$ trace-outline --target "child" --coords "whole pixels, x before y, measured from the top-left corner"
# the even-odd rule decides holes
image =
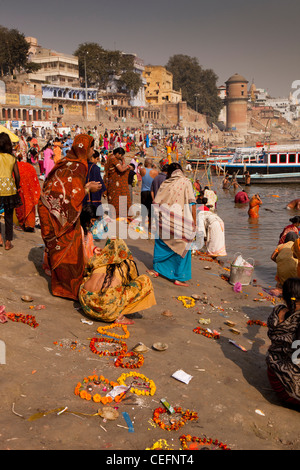
[[[300,316],[300,278],[288,278],[284,283],[282,295],[286,305],[277,305],[269,316],[267,324],[268,328],[268,336],[271,342],[266,360],[268,368],[268,375],[270,383],[278,395],[279,399],[287,405],[291,405],[300,410]]]
[[[96,214],[96,209],[95,205],[90,204],[83,207],[80,216],[80,224],[81,222],[85,259],[86,265],[90,258],[91,258],[96,254],[100,254],[101,249],[95,246],[92,233],[90,231],[97,219]]]

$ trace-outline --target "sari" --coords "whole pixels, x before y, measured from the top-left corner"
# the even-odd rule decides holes
[[[293,224],[291,224],[285,227],[280,235],[279,243],[277,244],[282,244],[286,241],[285,240],[287,233],[292,232],[297,233],[295,234],[299,235],[299,229]]]
[[[281,386],[276,386],[277,390],[284,391],[287,397],[287,401],[292,403],[295,399],[300,406],[300,364],[292,360],[295,350],[292,346],[294,341],[298,339],[300,320],[300,310],[296,311],[283,321],[279,323],[279,313],[281,309],[286,307],[283,305],[278,305],[273,310],[267,321],[268,331],[268,336],[271,341],[266,360],[271,377],[274,375]],[[270,384],[275,385],[272,379]]]
[[[87,154],[93,141],[92,137],[80,133],[75,138],[71,149],[64,158],[59,161],[52,170],[45,181],[41,194],[38,207],[41,227],[41,234],[45,244],[45,256],[51,272],[51,286],[53,295],[77,300],[80,286],[83,278],[85,265],[83,241],[80,222],[80,214],[82,207],[82,202],[85,196],[85,186],[88,163],[87,162]]]
[[[166,179],[161,185],[153,202],[153,207],[157,231],[154,250],[153,269],[163,276],[172,280],[185,281],[191,279],[191,245],[195,235],[195,226],[192,215],[190,205],[196,204],[192,183],[185,177],[180,169],[173,172],[170,178]]]
[[[122,162],[112,154],[108,156],[105,169],[105,183],[107,191],[107,199],[108,203],[114,206],[116,213],[116,218],[123,217],[127,217],[131,204],[130,189],[129,191],[128,179],[129,169],[121,173],[116,166]]]
[[[249,202],[249,207],[248,214],[250,218],[258,218],[259,216],[259,208],[262,203],[262,202],[258,196],[257,195],[253,195]]]
[[[21,198],[22,202],[22,206],[15,208],[17,218],[19,223],[23,230],[35,228],[35,208],[38,203],[40,196],[41,190],[40,185],[36,171],[34,167],[30,163],[24,162],[18,162],[17,164],[19,169],[20,179],[19,194]]]
[[[91,258],[87,266],[85,276],[79,292],[79,301],[84,311],[89,317],[106,322],[113,322],[121,315],[126,315],[147,309],[156,304],[152,283],[149,277],[145,275],[139,275],[131,253],[126,244],[123,240],[117,238],[114,241],[109,239],[100,254]],[[86,283],[91,279],[93,275],[101,275],[105,279],[107,272],[114,264],[116,268],[114,276],[115,286],[112,282],[92,292],[85,288]]]

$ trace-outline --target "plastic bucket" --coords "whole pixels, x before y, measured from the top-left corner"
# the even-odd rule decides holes
[[[232,263],[230,269],[230,275],[229,282],[231,285],[235,285],[238,281],[242,286],[248,285],[251,283],[253,275],[254,269],[254,260],[252,258],[245,261],[252,265],[250,266],[237,266]],[[251,264],[250,260],[253,262]]]

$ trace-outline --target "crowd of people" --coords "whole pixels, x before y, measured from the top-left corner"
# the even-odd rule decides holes
[[[67,135],[63,140],[55,138],[40,149],[36,139],[21,137],[14,149],[8,133],[0,133],[0,210],[4,211],[5,243],[0,233],[0,245],[9,250],[13,248],[13,218],[15,212],[21,231],[34,231],[38,221],[45,247],[43,265],[45,272],[51,276],[52,295],[79,301],[86,315],[103,322],[132,323],[128,315],[150,308],[157,303],[151,277],[162,276],[178,286],[186,287],[192,276],[192,247],[196,240],[198,249],[215,259],[226,255],[225,228],[222,218],[217,214],[218,197],[208,184],[203,189],[198,179],[187,177],[179,161],[171,161],[168,148],[171,143],[176,156],[176,140],[164,142],[166,153],[158,161],[145,155],[151,145],[147,134],[138,152],[134,151],[131,162],[127,164],[125,158],[126,151],[132,145],[130,136],[121,136],[116,132],[97,134],[97,143],[92,132],[85,133],[75,132],[75,136]],[[299,237],[300,217],[293,217],[280,235],[278,245],[272,256],[277,265],[276,279],[285,305],[276,306],[268,320],[268,332],[271,343],[267,357],[268,376],[272,385],[283,401],[295,405],[300,405],[300,368],[292,359],[293,342],[300,339],[300,241]],[[117,220],[125,219],[129,225],[133,219],[130,213],[135,185],[139,188],[141,209],[141,224],[151,236],[155,231],[153,268],[140,275],[135,261],[125,241],[118,237],[108,238],[103,250],[96,246],[91,230],[95,223],[104,218],[103,199],[114,209],[110,216]],[[242,189],[235,196],[235,204],[249,204],[249,218],[257,218],[262,201],[257,193],[251,199]],[[232,186],[236,192],[240,187],[233,178]],[[228,190],[225,176],[222,189]]]

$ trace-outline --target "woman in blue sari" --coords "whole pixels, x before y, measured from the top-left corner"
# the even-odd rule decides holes
[[[83,206],[93,204],[97,209],[97,216],[102,216],[101,207],[99,211],[99,206],[101,206],[101,200],[102,194],[106,191],[106,187],[103,181],[101,174],[100,167],[98,164],[100,161],[100,155],[98,151],[94,151],[93,155],[88,161],[88,171],[86,179],[86,183],[93,181],[98,182],[102,185],[101,189],[99,191],[92,193],[88,193],[85,197],[83,202]]]
[[[168,172],[166,180],[162,183],[153,202],[153,206],[156,223],[156,233],[153,264],[153,269],[148,272],[156,277],[161,275],[172,281],[177,285],[182,286],[189,286],[186,282],[192,278],[191,265],[191,251],[190,247],[195,235],[196,221],[196,202],[192,185],[189,179],[184,176],[181,166],[177,163],[172,163],[168,168]]]

